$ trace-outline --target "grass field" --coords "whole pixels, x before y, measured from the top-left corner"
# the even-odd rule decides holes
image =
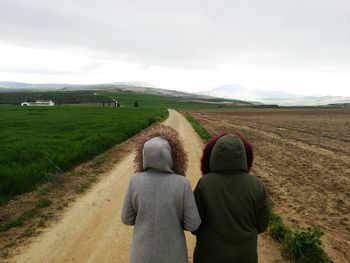
[[[43,108],[0,105],[0,165],[0,204],[12,196],[31,190],[37,185],[50,179],[55,174],[69,170],[73,166],[87,160],[104,151],[116,143],[120,143],[143,129],[161,117],[167,115],[166,108],[185,108],[189,109],[206,108],[218,108],[218,105],[173,97],[166,97],[129,92],[118,92],[98,91],[96,95],[94,91],[75,91],[71,92],[16,92],[2,93],[3,97],[0,103],[18,103],[27,99],[52,99],[59,104],[80,103],[92,102],[94,98],[100,102],[116,100],[123,106],[119,108],[109,107],[93,107],[81,106],[77,107],[63,106]],[[137,99],[139,107],[135,108],[134,104]]]
[[[50,100],[54,101],[56,105],[59,104],[96,104],[109,103],[113,103],[113,99],[103,96],[95,95],[95,91],[81,91],[22,91],[0,92],[0,104],[7,104],[20,105],[20,103],[27,101],[46,100]]]
[[[121,142],[137,133],[157,120],[166,116],[167,112],[164,108],[114,108],[92,107],[61,107],[25,108],[18,106],[0,106],[0,202],[10,196],[24,192],[34,188],[39,183],[50,179],[50,175],[70,169],[74,165],[86,160],[104,151],[113,145]]]
[[[101,91],[96,94],[103,96],[111,98],[117,100],[122,106],[129,107],[133,107],[136,100],[138,101],[139,107],[156,107],[154,106],[160,107],[177,109],[181,109],[185,108],[187,109],[210,108],[233,107],[232,105],[228,106],[214,104],[218,102],[218,101],[214,99],[209,101],[212,103],[206,103],[182,98],[170,97],[164,97],[160,96],[143,94],[134,92],[115,92]]]

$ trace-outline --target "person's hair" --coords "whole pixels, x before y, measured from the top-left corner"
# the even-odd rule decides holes
[[[203,150],[203,153],[201,159],[201,170],[203,175],[210,172],[210,157],[212,150],[214,147],[217,141],[222,137],[228,135],[228,133],[223,133],[219,135],[212,138],[206,145]],[[253,149],[252,145],[244,135],[240,133],[236,132],[231,134],[238,136],[242,142],[244,146],[246,154],[247,162],[247,172],[249,172],[253,164],[254,155],[253,154]]]
[[[160,137],[168,141],[171,147],[171,152],[173,163],[172,170],[177,174],[185,176],[185,173],[187,169],[187,165],[188,159],[187,154],[184,148],[182,139],[181,139],[176,130],[168,126],[160,124],[156,125],[142,135],[139,139],[137,143],[136,155],[134,161],[136,172],[140,172],[144,171],[143,166],[143,158],[142,154],[143,148],[145,143],[155,137]]]

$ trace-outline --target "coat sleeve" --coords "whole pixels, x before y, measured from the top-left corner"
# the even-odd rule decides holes
[[[271,206],[269,197],[265,186],[261,182],[261,193],[258,207],[257,216],[257,229],[258,233],[260,233],[264,232],[267,228],[269,224],[271,213]]]
[[[124,200],[123,207],[122,206],[121,220],[124,224],[129,225],[134,225],[135,223],[137,213],[136,212],[133,206],[132,201],[132,191],[133,191],[132,187],[133,177],[130,181]]]
[[[204,220],[205,210],[206,208],[201,187],[201,179],[200,179],[197,184],[194,191],[194,196],[195,200],[198,210],[202,222],[202,224]],[[197,235],[199,231],[199,227],[197,230],[198,231],[192,231],[192,234]]]
[[[201,222],[201,221],[196,204],[193,193],[191,187],[191,186],[187,178],[186,179],[184,189],[184,194],[183,203],[184,201],[183,210],[184,208],[183,217],[184,215],[183,221],[183,225],[185,230],[189,231],[193,231],[197,230]]]

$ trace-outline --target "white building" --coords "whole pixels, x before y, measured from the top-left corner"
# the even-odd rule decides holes
[[[21,106],[55,106],[55,103],[51,100],[38,100],[34,102],[23,102],[22,101]]]

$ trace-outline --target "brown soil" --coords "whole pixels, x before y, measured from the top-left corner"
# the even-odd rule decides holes
[[[95,184],[83,195],[68,207],[64,209],[57,222],[51,221],[46,228],[42,228],[42,233],[34,237],[28,238],[27,241],[13,247],[8,256],[2,260],[9,262],[128,262],[130,245],[132,234],[132,227],[123,226],[120,221],[120,211],[126,188],[134,171],[132,162],[134,157],[134,138],[115,149],[115,154],[120,157],[119,160],[109,160],[105,172],[103,164],[99,167],[105,174],[99,182]],[[200,176],[199,169],[199,160],[202,148],[202,143],[185,118],[176,111],[170,110],[170,114],[165,124],[174,127],[180,134],[185,142],[185,147],[188,152],[190,161],[187,173],[193,188]],[[266,235],[262,235],[259,239],[259,262],[283,262],[279,246]],[[193,235],[186,233],[190,262],[195,242]],[[108,158],[114,156],[106,154]]]
[[[280,214],[288,225],[295,228],[305,228],[316,225],[320,226],[325,233],[324,240],[325,250],[335,262],[348,262],[350,255],[350,120],[350,109],[238,109],[236,110],[199,110],[187,111],[193,116],[208,130],[213,134],[218,134],[222,132],[230,132],[239,131],[246,135],[253,144],[255,152],[255,160],[252,173],[261,177],[267,186],[271,195],[275,211]]]

